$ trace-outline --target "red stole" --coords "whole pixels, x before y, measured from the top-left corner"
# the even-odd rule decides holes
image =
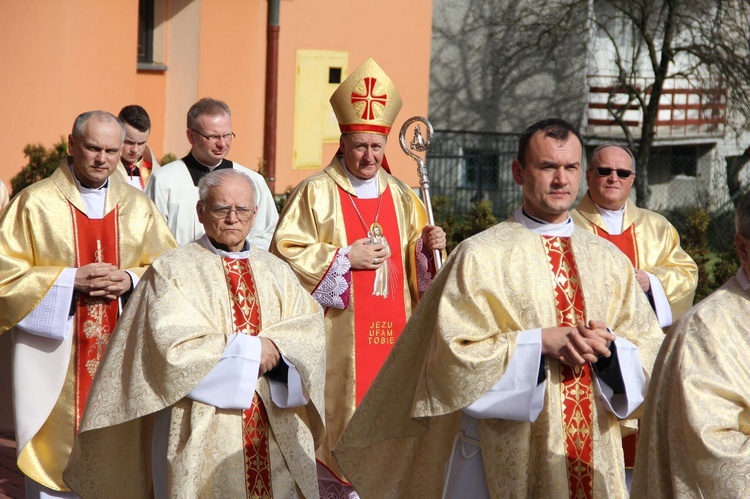
[[[593,443],[591,432],[593,421],[593,393],[590,367],[588,363],[580,367],[572,367],[559,363],[561,383],[562,416],[566,451],[570,498],[593,498]],[[585,303],[570,238],[543,236],[544,247],[548,257],[555,284],[555,297],[558,314],[558,325],[575,327],[577,318],[585,321]]]
[[[370,226],[374,223],[376,218],[389,245],[391,252],[390,258],[396,269],[397,278],[391,280],[395,285],[391,288],[387,297],[372,296],[376,272],[372,270],[352,270],[353,311],[354,310],[356,404],[359,404],[394,345],[406,322],[403,284],[404,280],[404,273],[402,251],[398,222],[390,188],[386,186],[381,199],[358,199],[339,188],[340,200],[344,218],[348,244],[367,236]],[[364,220],[365,228],[352,203],[352,199]]]
[[[604,230],[591,223],[594,229],[594,233],[603,238],[608,240],[616,245],[630,260],[632,265],[637,269],[638,253],[638,249],[634,231],[635,224],[631,224],[624,232],[619,235],[610,235]],[[637,443],[639,436],[639,430],[622,438],[625,466],[627,468],[634,468],[635,460],[637,449]]]
[[[271,467],[268,437],[270,426],[267,413],[260,397],[255,393],[250,408],[243,410],[244,459],[246,476],[247,497],[272,498]],[[235,332],[256,336],[260,329],[260,306],[250,265],[248,259],[221,258],[231,298]]]
[[[110,335],[115,326],[119,311],[119,300],[106,301],[100,298],[93,298],[81,293],[76,293],[75,334],[73,343],[74,369],[74,432],[77,434],[80,421],[92,382]],[[119,268],[120,264],[119,245],[119,210],[118,206],[102,219],[91,219],[70,204],[72,218],[75,249],[75,266],[81,267],[91,263],[102,262],[109,263]]]
[[[618,235],[611,235],[594,224],[591,224],[596,235],[608,240],[617,246],[630,260],[632,265],[637,268],[638,254],[638,250],[634,232],[634,225],[632,225],[627,229]]]

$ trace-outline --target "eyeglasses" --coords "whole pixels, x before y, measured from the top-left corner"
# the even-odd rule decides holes
[[[630,175],[635,176],[635,172],[630,170],[624,169],[617,169],[606,167],[597,167],[596,169],[599,176],[604,177],[609,177],[614,170],[620,179],[630,178],[628,177],[632,176]]]
[[[218,220],[225,219],[229,216],[231,212],[235,212],[235,215],[239,221],[244,222],[250,219],[255,214],[256,210],[255,208],[251,209],[242,207],[230,208],[232,207],[206,207],[214,218]]]
[[[223,139],[227,142],[231,141],[236,136],[234,132],[232,132],[222,135],[206,135],[194,129],[189,129],[193,132],[196,133],[208,141],[213,143],[217,142],[222,139]]]

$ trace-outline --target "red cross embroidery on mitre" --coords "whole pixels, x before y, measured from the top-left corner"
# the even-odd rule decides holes
[[[365,106],[361,118],[367,120],[371,120],[375,119],[374,108],[373,104],[377,103],[385,107],[387,102],[387,94],[378,95],[374,95],[374,86],[376,85],[377,79],[372,77],[367,77],[363,79],[366,91],[364,95],[356,93],[354,90],[351,95],[351,103],[355,104],[359,102],[364,102]]]

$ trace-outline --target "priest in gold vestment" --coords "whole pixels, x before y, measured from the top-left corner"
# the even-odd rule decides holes
[[[698,268],[692,258],[681,248],[679,234],[673,225],[665,218],[657,213],[637,207],[629,198],[635,177],[635,161],[629,149],[610,143],[597,147],[591,155],[586,173],[588,191],[570,215],[578,226],[611,241],[628,256],[636,270],[636,275],[643,290],[647,294],[662,327],[667,327],[680,318],[692,305],[698,278]]]
[[[568,212],[576,197],[581,176],[582,141],[577,131],[565,121],[553,119],[534,123],[521,136],[517,161],[513,165],[514,178],[523,188],[524,202],[513,218],[462,242],[453,252],[416,309],[392,353],[333,451],[338,463],[362,497],[535,497],[627,497],[618,419],[632,415],[644,398],[651,367],[663,335],[626,257],[605,240],[575,229]]]
[[[747,358],[750,353],[750,278],[750,195],[745,194],[738,203],[735,213],[735,245],[741,266],[734,277],[690,310],[671,328],[656,360],[651,387],[648,394],[633,481],[633,497],[664,498],[750,498],[750,365]]]
[[[17,195],[0,217],[0,334],[11,329],[13,336],[13,397],[18,447],[18,468],[26,475],[26,497],[66,497],[71,494],[62,477],[79,425],[90,384],[120,311],[122,298],[131,291],[146,268],[158,255],[177,245],[155,206],[141,193],[132,189],[113,173],[118,164],[124,133],[122,126],[113,115],[99,110],[79,115],[68,138],[70,155],[50,177],[30,186]]]
[[[338,88],[330,99],[341,130],[340,151],[325,169],[302,182],[289,198],[276,229],[270,251],[287,261],[304,286],[326,310],[328,372],[326,382],[326,440],[319,450],[321,493],[331,497],[348,497],[352,492],[331,456],[330,452],[393,346],[418,299],[435,273],[432,251],[445,249],[445,234],[440,227],[428,226],[425,208],[408,186],[389,173],[385,156],[387,136],[402,104],[396,87],[375,61],[369,59],[354,71]]]
[[[83,497],[149,497],[152,485],[154,497],[318,498],[318,490],[314,452],[323,437],[325,354],[325,335],[321,309],[284,262],[245,241],[257,213],[254,181],[237,170],[226,169],[206,174],[199,183],[198,217],[206,233],[201,239],[166,253],[156,260],[133,295],[113,336],[95,381],[65,479]]]
[[[637,207],[629,198],[635,179],[635,160],[631,151],[627,148],[614,143],[606,143],[599,146],[592,152],[586,172],[588,191],[571,214],[575,223],[580,227],[612,242],[628,257],[634,267],[637,280],[648,298],[661,326],[666,328],[682,316],[692,304],[697,284],[698,268],[690,256],[681,248],[679,234],[673,225],[660,214]],[[623,443],[628,480],[632,478],[638,436],[636,420],[624,422],[623,432],[624,436]]]

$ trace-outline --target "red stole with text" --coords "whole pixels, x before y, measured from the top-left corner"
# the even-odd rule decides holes
[[[625,231],[619,235],[610,235],[604,230],[593,224],[595,234],[615,244],[630,260],[632,265],[637,269],[638,253],[637,243],[634,232],[634,223]],[[625,466],[627,468],[634,468],[635,460],[637,449],[637,444],[639,436],[639,431],[635,432],[622,438]]]
[[[272,498],[271,469],[268,436],[270,428],[267,412],[260,397],[255,392],[250,408],[243,410],[243,435],[244,459],[248,497],[261,498]],[[257,337],[260,328],[260,306],[250,265],[248,259],[234,259],[224,257],[222,261],[231,300],[235,332]]]
[[[387,297],[372,296],[376,272],[372,270],[352,270],[353,307],[354,312],[356,403],[358,405],[392,349],[406,322],[403,283],[404,272],[399,228],[390,188],[388,186],[382,194],[382,200],[378,211],[379,198],[361,199],[351,196],[368,228],[377,220],[388,243],[391,251],[391,260],[397,270],[397,278],[392,280],[395,284],[390,290]],[[367,236],[367,231],[354,208],[349,196],[344,190],[339,188],[340,200],[344,218],[348,244]]]
[[[571,498],[593,498],[593,442],[591,432],[593,417],[593,393],[590,367],[588,363],[580,367],[571,367],[559,362],[561,383],[562,417],[566,451],[569,488]],[[555,297],[558,314],[558,325],[575,327],[577,318],[586,321],[583,293],[571,244],[570,238],[542,236],[555,286]]]
[[[77,292],[75,307],[75,334],[73,342],[74,368],[74,431],[77,435],[79,425],[92,382],[110,335],[115,326],[119,311],[119,299],[108,301]],[[75,249],[75,266],[81,267],[91,263],[102,262],[111,264],[119,268],[120,264],[119,243],[119,210],[118,206],[102,219],[90,219],[70,203]]]

